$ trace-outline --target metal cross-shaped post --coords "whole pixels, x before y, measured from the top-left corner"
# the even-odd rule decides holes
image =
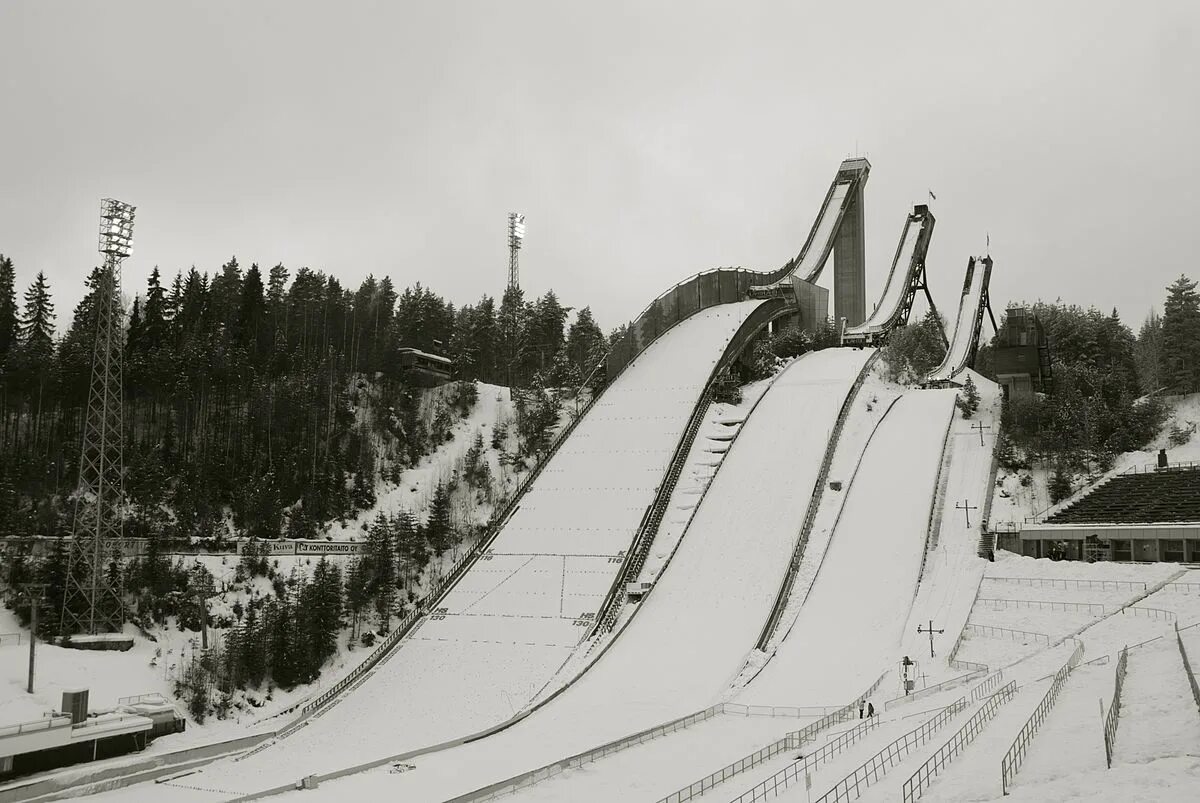
[[[985,429],[990,430],[991,429],[990,425],[983,424],[982,422],[977,422],[971,425],[971,427],[979,432],[980,442],[981,447],[985,445],[983,435]]]
[[[956,508],[964,511],[966,518],[966,527],[970,528],[969,514],[970,510],[975,510],[979,507],[970,505],[968,499],[964,499],[962,503],[956,504]]]
[[[934,656],[933,637],[935,633],[940,634],[944,633],[944,629],[934,629],[932,625],[932,620],[929,620],[928,627],[923,629],[919,624],[917,630],[919,634],[928,632],[930,641],[930,654],[932,659]]]

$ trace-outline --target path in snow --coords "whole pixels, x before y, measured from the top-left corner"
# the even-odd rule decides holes
[[[988,800],[1001,795],[1001,763],[1013,740],[1043,698],[1049,686],[1049,680],[1022,687],[1017,694],[998,707],[993,717],[971,743],[943,769],[921,798],[925,801],[951,803]],[[870,801],[898,800],[902,785],[921,763],[917,762],[899,782],[892,785],[893,794],[890,798],[874,797]],[[925,751],[922,762],[944,745],[968,719],[964,718],[958,727],[942,736],[931,749]],[[981,706],[975,705],[966,713],[973,717]]]
[[[913,391],[903,396],[883,420],[868,445],[838,525],[810,593],[794,625],[774,656],[739,696],[740,701],[750,703],[813,705],[843,704],[872,683],[891,662],[901,642],[903,627],[915,594],[943,441],[955,399],[954,391]]]
[[[1177,644],[1173,636],[1129,651],[1126,676],[1123,687],[1114,763],[1142,763],[1168,756],[1200,756],[1200,713],[1196,709]]]
[[[1103,772],[1107,769],[1104,742],[1104,723],[1100,703],[1102,698],[1106,707],[1111,703],[1114,687],[1116,663],[1112,661],[1106,664],[1080,666],[1074,670],[1036,736],[1016,777],[1014,787],[1042,783],[1082,772]]]

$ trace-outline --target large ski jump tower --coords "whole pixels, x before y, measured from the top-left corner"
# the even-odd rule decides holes
[[[123,532],[121,509],[123,498],[123,401],[122,378],[123,330],[120,294],[122,261],[130,254],[135,207],[113,199],[102,200],[99,248],[105,259],[94,294],[96,329],[87,414],[83,437],[67,584],[63,600],[63,632],[93,634],[120,630],[125,618],[119,587],[113,585],[106,566],[121,555]]]
[[[844,317],[847,326],[857,326],[866,320],[865,250],[864,198],[865,180],[871,167],[865,158],[845,159],[838,173],[855,174],[860,180],[853,182],[851,193],[847,200],[834,245],[834,318],[839,324]]]

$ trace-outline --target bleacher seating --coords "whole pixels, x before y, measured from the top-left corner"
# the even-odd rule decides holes
[[[1091,493],[1047,518],[1046,523],[1143,523],[1200,522],[1200,467],[1161,469],[1145,473],[1118,475]]]

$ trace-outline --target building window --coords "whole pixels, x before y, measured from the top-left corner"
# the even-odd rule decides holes
[[[1169,562],[1185,562],[1184,548],[1182,539],[1161,540],[1162,552],[1162,560]]]
[[[1127,562],[1132,560],[1131,543],[1129,540],[1114,539],[1112,542],[1112,559],[1115,561],[1125,561]]]

